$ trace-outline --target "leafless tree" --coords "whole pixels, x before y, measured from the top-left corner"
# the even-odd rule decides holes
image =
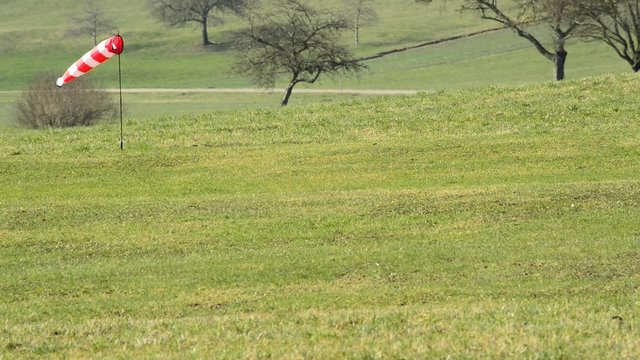
[[[566,43],[569,38],[576,35],[579,30],[584,16],[578,11],[580,0],[517,0],[501,3],[497,0],[465,0],[462,10],[475,11],[484,19],[497,22],[512,30],[519,36],[529,41],[541,55],[554,63],[554,76],[556,80],[563,80],[565,76],[565,65],[568,54],[566,50]],[[534,34],[530,29],[530,25],[543,25],[547,29],[545,33]],[[545,45],[544,36],[548,36],[550,31],[552,43],[551,45]],[[415,0],[419,2],[428,3],[432,0]]]
[[[360,31],[362,27],[376,22],[378,19],[377,13],[371,4],[373,0],[346,0],[346,11],[353,18],[354,41],[356,46],[358,46],[360,42]]]
[[[189,23],[195,23],[201,26],[203,46],[213,45],[209,38],[208,30],[208,26],[222,23],[223,19],[215,14],[234,13],[238,14],[242,12],[251,0],[150,0],[150,4],[154,15],[169,26],[183,26]]]
[[[634,72],[640,72],[640,0],[584,0],[582,8],[583,13],[589,20],[586,24],[586,36],[592,39],[604,42],[613,49],[623,59],[628,62]]]
[[[340,45],[339,32],[350,28],[347,21],[330,12],[317,10],[301,0],[276,0],[272,11],[258,9],[247,14],[249,27],[240,34],[237,43],[238,53],[234,70],[240,74],[248,76],[258,85],[267,88],[273,88],[277,79],[282,76],[288,76],[289,81],[281,101],[281,106],[286,106],[295,86],[300,83],[313,83],[323,74],[357,71],[364,67],[352,54],[345,45]]]
[[[86,0],[81,10],[78,15],[72,17],[72,25],[68,32],[69,35],[88,35],[92,37],[95,46],[98,42],[98,36],[101,34],[113,31],[115,27],[106,14],[100,3],[94,0]]]

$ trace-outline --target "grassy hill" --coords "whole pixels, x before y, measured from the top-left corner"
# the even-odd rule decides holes
[[[5,129],[0,138],[0,357],[131,357],[302,358],[571,358],[632,359],[639,353],[640,209],[640,131],[636,98],[639,78],[628,75],[520,87],[471,89],[284,109],[225,112],[128,120],[126,151],[120,151],[115,124],[60,130]]]
[[[324,79],[314,87],[438,90],[493,85],[508,85],[551,80],[552,64],[535,52],[531,45],[507,30],[481,36],[412,51],[368,62],[369,70],[355,78]],[[248,81],[231,73],[232,55],[229,48],[233,32],[244,25],[239,19],[229,18],[224,26],[212,28],[212,39],[221,42],[219,46],[208,49],[201,48],[198,30],[191,27],[168,29],[151,17],[144,1],[104,0],[102,4],[125,38],[126,50],[123,56],[124,87],[171,88],[224,88],[249,86]],[[0,15],[0,90],[23,90],[30,79],[42,72],[61,72],[93,45],[89,37],[70,37],[65,34],[78,10],[78,2],[70,0],[52,2],[5,0]],[[362,30],[362,45],[353,51],[363,56],[422,42],[494,27],[493,23],[479,20],[475,14],[457,12],[459,1],[451,1],[447,7],[420,5],[412,1],[376,0],[375,5],[380,21]],[[629,67],[609,49],[595,43],[570,45],[567,72],[568,79],[576,79],[597,74],[627,72]],[[116,87],[116,62],[101,65],[91,76],[111,87]],[[338,8],[342,1],[322,1],[324,6]],[[351,34],[345,34],[345,42],[351,43]]]

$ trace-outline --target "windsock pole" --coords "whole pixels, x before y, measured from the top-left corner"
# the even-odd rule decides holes
[[[56,80],[56,86],[61,87],[65,84],[74,80],[78,77],[86,73],[115,55],[118,55],[118,73],[119,83],[120,133],[120,148],[124,151],[123,128],[123,116],[122,87],[121,70],[120,55],[123,50],[124,45],[123,38],[118,34],[104,40],[70,66],[62,76]]]
[[[121,59],[120,61],[121,56],[122,55],[118,54],[118,68],[119,90],[119,104],[120,126],[120,146],[121,150],[124,150],[123,131],[123,109],[122,90],[122,86],[121,63]],[[119,36],[119,32],[118,30],[118,34]]]

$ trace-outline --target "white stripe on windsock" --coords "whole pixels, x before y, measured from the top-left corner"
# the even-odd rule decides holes
[[[91,52],[89,52],[82,57],[82,61],[92,68],[93,68],[100,64],[100,63],[91,57]]]
[[[106,45],[106,42],[108,41],[105,40],[98,45],[98,50],[101,54],[107,58],[110,58],[115,54],[109,50]]]
[[[77,66],[78,65],[74,63],[68,70],[69,74],[72,76],[77,78],[78,77],[84,74],[84,72],[80,71]]]

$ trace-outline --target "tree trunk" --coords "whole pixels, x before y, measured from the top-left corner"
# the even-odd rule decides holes
[[[633,71],[637,73],[640,72],[640,61],[637,61],[632,67]]]
[[[564,50],[560,50],[556,52],[555,61],[555,79],[556,81],[560,81],[564,80],[565,76],[565,66],[566,60],[568,53]]]
[[[202,32],[203,42],[203,46],[213,45],[213,43],[209,40],[208,31],[207,26],[208,28],[207,20],[207,16],[203,16],[202,19],[201,24],[202,22]]]
[[[289,99],[292,93],[295,83],[293,82],[291,82],[288,86],[285,91],[285,93],[281,101],[281,106],[283,107],[288,105]]]
[[[359,44],[359,37],[360,19],[360,10],[358,10],[356,14],[355,29],[355,46],[357,47]]]

